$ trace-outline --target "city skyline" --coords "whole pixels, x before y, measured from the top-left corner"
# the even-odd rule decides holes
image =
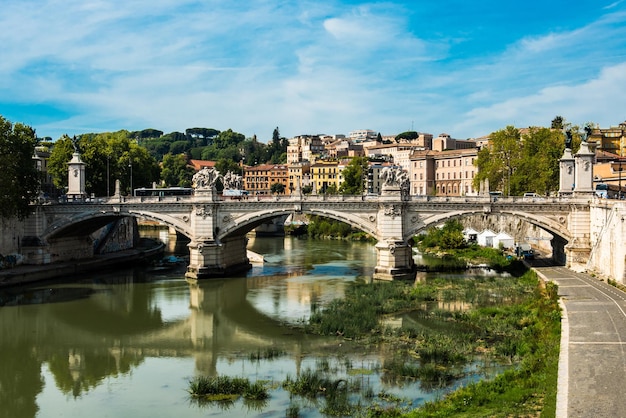
[[[491,0],[471,3],[455,0],[437,2],[389,1],[382,3],[354,1],[277,1],[253,0],[242,5],[219,1],[165,0],[131,3],[116,1],[41,1],[5,0],[0,18],[0,39],[4,51],[0,72],[0,116],[35,127],[39,136],[57,137],[82,133],[155,128],[166,133],[196,127],[232,130],[267,141],[278,126],[282,136],[291,137],[303,134],[346,134],[357,129],[372,129],[386,136],[412,130],[438,135],[445,132],[458,139],[479,137],[505,127],[548,126],[557,114],[577,126],[591,121],[605,128],[626,121],[626,1],[543,2],[532,0],[519,4],[505,4]]]

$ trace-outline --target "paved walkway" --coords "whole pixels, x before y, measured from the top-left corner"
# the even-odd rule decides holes
[[[626,417],[626,339],[626,293],[586,274],[577,273],[563,267],[534,267],[541,276],[558,284],[563,309],[563,316],[557,402],[557,417]]]

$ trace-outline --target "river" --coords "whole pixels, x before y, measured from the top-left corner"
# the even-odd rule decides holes
[[[373,245],[359,242],[308,240],[292,238],[253,238],[248,248],[265,256],[265,264],[255,265],[246,275],[220,280],[209,280],[191,284],[184,280],[184,265],[169,270],[132,269],[70,277],[27,289],[13,289],[0,291],[0,417],[22,418],[83,416],[96,417],[168,417],[245,416],[284,417],[289,409],[307,417],[322,416],[316,404],[294,399],[280,385],[288,375],[293,377],[304,370],[322,368],[339,376],[354,376],[373,393],[386,393],[404,399],[403,405],[413,407],[443,394],[443,390],[422,389],[419,382],[388,382],[380,377],[384,354],[381,350],[356,348],[339,337],[325,338],[304,334],[296,326],[329,301],[342,296],[347,286],[355,280],[370,280],[377,256]],[[191,400],[187,391],[194,376],[236,376],[273,382],[269,400],[263,403],[199,404]],[[470,373],[466,379],[449,386],[445,391],[480,376]],[[275,353],[266,359],[263,353]]]

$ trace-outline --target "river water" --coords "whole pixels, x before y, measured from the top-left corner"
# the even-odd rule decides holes
[[[413,407],[442,395],[443,391],[423,389],[418,382],[388,382],[380,377],[385,354],[380,350],[356,348],[339,337],[318,337],[305,334],[295,327],[330,300],[342,296],[347,286],[356,280],[370,280],[377,256],[373,245],[358,242],[305,240],[293,238],[255,238],[250,240],[249,249],[265,256],[266,262],[239,277],[190,284],[184,280],[184,265],[168,270],[133,269],[71,277],[28,289],[14,289],[0,292],[0,417],[166,417],[249,416],[284,417],[295,406],[301,417],[322,416],[316,404],[291,398],[280,386],[287,376],[294,377],[304,370],[322,368],[338,376],[355,376],[374,393],[384,392],[404,399],[403,405]],[[260,404],[238,401],[229,405],[199,404],[191,400],[187,391],[194,376],[236,376],[273,382],[269,400]],[[265,352],[276,353],[273,358],[259,359]],[[447,391],[468,380],[450,385]],[[479,376],[471,374],[466,379],[475,380]]]

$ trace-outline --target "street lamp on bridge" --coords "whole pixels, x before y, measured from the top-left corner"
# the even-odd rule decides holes
[[[129,158],[130,176],[130,196],[132,196],[134,195],[133,188],[133,172],[132,159]]]

